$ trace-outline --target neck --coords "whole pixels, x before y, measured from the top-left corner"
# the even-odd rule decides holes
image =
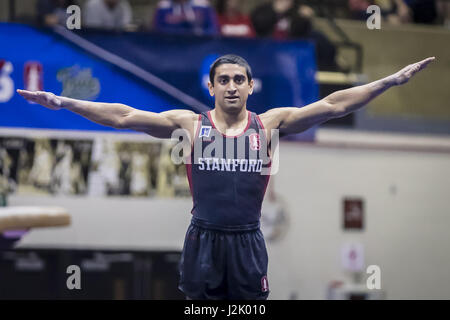
[[[216,124],[225,127],[220,129],[238,129],[246,124],[247,114],[247,110],[245,106],[237,113],[228,113],[223,111],[220,107],[216,107],[211,111],[211,115]]]

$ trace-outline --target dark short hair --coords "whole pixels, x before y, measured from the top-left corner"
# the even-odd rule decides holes
[[[210,68],[209,77],[210,81],[214,86],[214,82],[215,72],[216,68],[223,64],[236,64],[240,66],[245,67],[247,76],[249,83],[252,79],[252,74],[251,69],[247,61],[243,58],[239,56],[232,54],[229,54],[222,56],[215,60],[211,66]]]

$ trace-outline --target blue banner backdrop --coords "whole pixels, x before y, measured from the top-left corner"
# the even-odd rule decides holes
[[[259,114],[274,107],[293,106],[301,107],[318,100],[318,86],[315,80],[316,66],[314,44],[301,41],[277,41],[266,39],[246,39],[161,35],[150,33],[109,33],[97,31],[77,31],[76,36],[88,41],[95,49],[88,52],[63,36],[50,30],[15,24],[0,24],[0,42],[2,46],[0,53],[0,126],[11,127],[86,130],[115,130],[91,122],[77,115],[64,110],[56,112],[28,103],[14,91],[18,88],[50,91],[57,94],[86,100],[123,103],[136,108],[157,112],[178,108],[197,110],[195,106],[186,104],[179,96],[167,92],[145,80],[135,69],[142,70],[178,89],[185,94],[211,108],[215,106],[206,89],[210,63],[219,56],[230,52],[244,57],[251,66],[256,84],[255,93],[248,99],[248,109]],[[105,60],[100,52],[96,52],[95,47],[100,48],[130,63],[116,64]],[[135,68],[128,68],[131,63]]]

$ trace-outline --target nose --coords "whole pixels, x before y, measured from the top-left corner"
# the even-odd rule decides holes
[[[235,93],[236,91],[236,87],[234,81],[231,80],[229,83],[228,87],[227,89],[228,93]]]

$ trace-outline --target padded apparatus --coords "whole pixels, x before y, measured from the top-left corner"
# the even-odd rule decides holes
[[[14,206],[10,207],[0,207],[0,233],[6,230],[13,230],[43,227],[68,226],[71,222],[71,218],[66,209],[61,207],[31,206]]]

